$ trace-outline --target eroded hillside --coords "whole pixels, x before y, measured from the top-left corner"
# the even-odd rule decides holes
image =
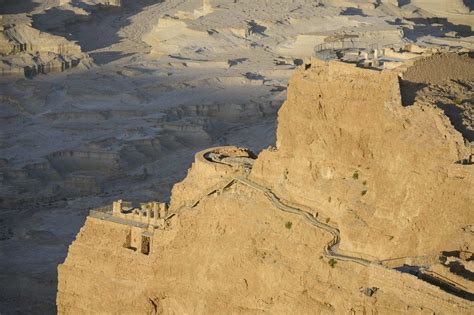
[[[470,149],[436,104],[418,103],[403,107],[398,72],[361,69],[348,63],[313,61],[299,69],[290,81],[287,100],[279,112],[276,148],[265,150],[256,158],[247,150],[231,147],[220,147],[198,152],[185,180],[174,186],[169,211],[154,203],[140,205],[141,209],[120,200],[113,207],[93,210],[71,247],[65,262],[60,266],[57,305],[60,313],[94,312],[175,313],[421,313],[454,313],[468,314],[473,311],[472,260],[473,235],[470,223],[474,219],[472,211],[473,163]]]

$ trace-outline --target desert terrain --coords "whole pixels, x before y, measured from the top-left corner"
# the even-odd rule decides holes
[[[474,62],[474,5],[471,1],[279,0],[270,1],[232,0],[135,0],[0,0],[0,314],[101,313],[315,313],[472,313],[474,187],[472,162]],[[169,212],[156,227],[147,256],[123,247],[131,226],[103,214],[88,211],[117,201],[169,203]],[[197,159],[196,151],[229,145],[248,148],[254,154],[234,157]],[[277,209],[286,207],[303,210],[329,227],[329,232]],[[457,283],[433,284],[434,272]],[[323,250],[335,232],[339,239],[327,253]],[[363,262],[339,261],[347,256]]]

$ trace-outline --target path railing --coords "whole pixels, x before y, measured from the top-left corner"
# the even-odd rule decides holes
[[[401,46],[402,42],[390,43],[384,43],[370,42],[355,40],[346,40],[342,41],[338,41],[322,43],[315,46],[314,53],[318,53],[326,51],[342,50],[347,49],[359,49],[372,50],[393,47]]]

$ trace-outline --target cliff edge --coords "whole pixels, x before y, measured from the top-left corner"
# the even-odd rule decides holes
[[[257,158],[248,150],[232,147],[212,148],[198,153],[187,177],[174,187],[169,208],[152,203],[136,208],[133,204],[119,201],[111,209],[93,210],[69,250],[67,258],[59,268],[57,304],[59,313],[144,313],[148,314],[219,313],[251,314],[264,313],[330,314],[337,313],[363,314],[368,313],[450,313],[467,314],[473,312],[472,261],[473,233],[472,220],[473,168],[470,149],[443,112],[426,98],[409,106],[402,106],[399,76],[397,72],[366,70],[344,63],[311,61],[296,72],[289,85],[288,99],[279,112],[276,148],[265,149]],[[461,266],[465,272],[451,271],[454,265]]]
[[[259,155],[251,175],[289,200],[319,209],[338,225],[343,236],[340,248],[361,253],[379,259],[404,256],[433,254],[443,250],[473,246],[472,235],[463,232],[463,228],[474,219],[472,208],[474,188],[474,167],[466,161],[471,154],[471,149],[440,108],[436,106],[436,98],[408,106],[402,106],[398,73],[391,71],[372,71],[337,62],[322,63],[314,60],[310,69],[297,72],[290,82],[287,101],[279,111],[276,149],[266,150]],[[474,62],[464,62],[464,57],[458,56],[464,71],[461,75],[470,74],[474,80]],[[433,65],[426,61],[415,63],[420,73],[424,64]],[[438,56],[428,58],[439,60]],[[445,74],[434,72],[441,77]],[[413,76],[409,69],[409,79]]]

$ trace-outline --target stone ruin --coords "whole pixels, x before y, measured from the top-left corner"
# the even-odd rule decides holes
[[[165,203],[154,202],[156,201],[145,203],[140,203],[140,207],[133,207],[131,202],[125,202],[121,200],[113,202],[112,209],[112,215],[115,217],[146,224],[148,225],[152,225],[154,228],[163,227],[168,214],[168,205]]]
[[[358,52],[357,57],[358,55],[357,62],[358,66],[366,68],[387,69],[394,69],[400,67],[410,61],[418,59],[426,56],[430,56],[438,52],[439,49],[427,48],[416,45],[410,44],[404,46],[401,48],[395,48],[391,47],[383,48],[368,49]]]
[[[139,207],[134,207],[132,202],[128,202],[121,200],[112,202],[112,206],[107,206],[90,210],[90,217],[129,226],[129,229],[123,244],[123,248],[135,251],[148,256],[151,251],[153,237],[155,229],[164,229],[166,226],[166,220],[172,217],[168,212],[168,204],[154,201],[146,203],[140,203]]]
[[[424,47],[414,44],[406,44],[404,45],[396,44],[384,46],[382,45],[343,41],[320,44],[315,47],[315,56],[322,60],[331,59],[335,57],[341,61],[351,63],[355,63],[358,67],[382,70],[387,69],[396,69],[403,70],[410,65],[413,61],[436,54],[446,52],[466,52],[465,49],[446,47],[442,48]],[[328,51],[337,52],[336,57],[326,52]]]
[[[123,247],[147,255],[150,253],[154,232],[157,228],[162,230],[167,227],[167,220],[175,215],[177,211],[169,212],[169,204],[155,201],[143,203],[135,204],[131,202],[122,200],[117,200],[110,205],[90,210],[89,217],[120,224],[131,227],[126,238]],[[256,156],[248,149],[231,146],[224,146],[211,148],[198,152],[195,156],[195,161],[193,165],[193,169],[201,174],[207,174],[220,182],[222,176],[235,176],[239,174],[248,174],[251,170]],[[193,194],[189,191],[181,191],[179,183],[175,188],[173,193],[175,197],[183,195],[192,200]],[[202,193],[202,186],[194,192]]]

